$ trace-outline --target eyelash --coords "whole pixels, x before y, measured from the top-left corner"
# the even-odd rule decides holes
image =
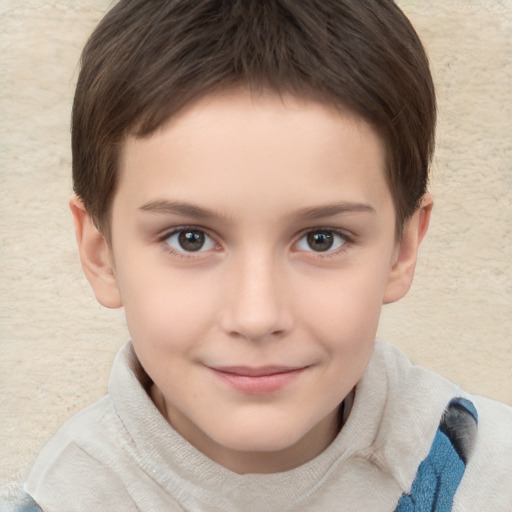
[[[216,248],[220,246],[213,236],[209,234],[209,231],[201,227],[190,225],[185,225],[183,226],[179,226],[161,235],[158,240],[163,245],[166,252],[170,253],[173,258],[184,259],[197,258],[205,252],[200,250],[196,251],[179,251],[172,248],[167,241],[173,236],[182,233],[189,231],[190,232],[199,232],[211,239]]]
[[[189,231],[199,232],[211,239],[215,246],[213,250],[218,250],[220,245],[207,229],[198,226],[188,225],[184,225],[165,232],[158,238],[158,242],[162,244],[167,252],[171,254],[173,258],[184,259],[197,258],[210,250],[203,251],[200,249],[197,251],[179,251],[172,248],[167,241],[173,236],[182,233]],[[329,249],[325,251],[303,250],[299,250],[295,252],[302,252],[311,254],[316,259],[327,259],[335,257],[347,251],[349,247],[353,244],[353,239],[344,231],[334,228],[314,227],[316,228],[310,228],[301,232],[297,240],[293,245],[295,246],[306,237],[310,234],[315,233],[329,233],[334,235],[343,239],[345,241],[338,247],[333,250]]]
[[[324,252],[320,251],[303,251],[313,256],[316,260],[320,259],[325,260],[339,256],[347,251],[353,243],[353,238],[346,233],[345,231],[334,228],[324,227],[314,227],[306,230],[302,232],[299,239],[294,245],[295,245],[310,234],[315,233],[329,233],[339,237],[345,241],[337,248],[333,249],[329,249]]]

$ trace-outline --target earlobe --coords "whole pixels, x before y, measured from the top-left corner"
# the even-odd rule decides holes
[[[384,304],[395,302],[404,296],[408,291],[412,283],[420,244],[426,234],[428,227],[433,204],[433,197],[429,194],[425,194],[421,201],[420,206],[414,214],[406,221],[403,231],[403,235],[397,247],[396,257],[392,267],[383,301]]]
[[[94,224],[87,212],[80,198],[74,196],[70,201],[69,205],[73,216],[75,231],[82,267],[87,278],[92,287],[98,302],[104,306],[110,308],[118,308],[122,306],[122,302],[117,285],[111,257],[111,250],[107,242],[104,237]]]

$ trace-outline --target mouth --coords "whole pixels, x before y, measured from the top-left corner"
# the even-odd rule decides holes
[[[309,367],[284,367],[272,366],[259,368],[247,367],[230,367],[210,368],[216,377],[229,386],[241,392],[251,394],[266,394],[278,392],[292,384]]]

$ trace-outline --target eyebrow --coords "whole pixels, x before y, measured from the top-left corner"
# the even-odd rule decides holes
[[[190,203],[179,201],[174,201],[158,199],[146,203],[138,209],[144,212],[165,215],[176,215],[195,218],[202,220],[220,218],[224,219],[225,216],[219,215],[211,210]],[[369,204],[354,202],[343,202],[313,207],[306,207],[290,215],[305,221],[331,217],[342,214],[357,213],[376,213],[375,208]]]
[[[208,209],[185,202],[164,200],[154,200],[146,203],[139,208],[140,211],[165,215],[177,215],[185,217],[191,217],[199,219],[204,219],[217,218],[221,216]]]
[[[375,215],[376,211],[374,207],[366,203],[350,202],[343,202],[315,207],[308,207],[300,210],[294,215],[303,220],[313,220],[323,218],[331,217],[342,214],[357,213],[371,213]]]

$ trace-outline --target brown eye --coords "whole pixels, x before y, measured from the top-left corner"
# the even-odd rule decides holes
[[[307,235],[307,244],[313,251],[318,252],[323,252],[331,249],[334,243],[334,237],[332,232],[324,231],[326,232],[312,232]]]
[[[173,233],[166,239],[166,243],[173,249],[178,252],[186,252],[188,253],[209,250],[215,247],[215,242],[206,234],[202,231],[197,229],[181,229]]]
[[[347,242],[347,238],[342,234],[335,230],[325,229],[317,229],[308,232],[298,241],[297,246],[298,250],[313,252],[324,252],[336,250],[341,247]]]
[[[199,250],[203,247],[205,239],[204,233],[197,231],[184,231],[178,234],[178,240],[182,250],[194,252]]]

